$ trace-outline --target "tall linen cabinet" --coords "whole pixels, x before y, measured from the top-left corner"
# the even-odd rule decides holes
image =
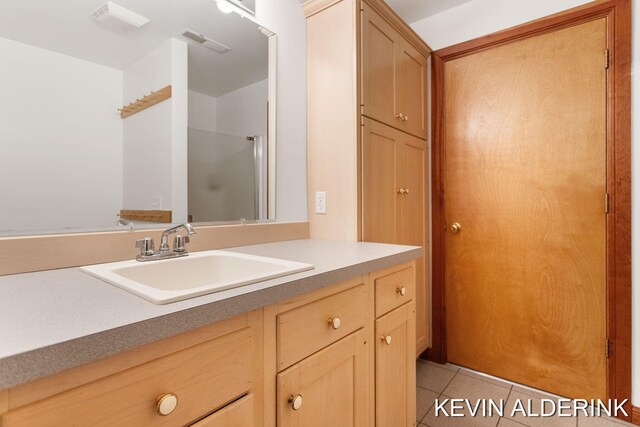
[[[426,350],[430,342],[428,251],[427,90],[427,64],[430,48],[381,0],[309,0],[303,6],[307,21],[308,89],[308,201],[311,238],[377,242],[423,246],[426,252],[416,263],[416,354]],[[316,213],[316,192],[326,192],[326,213]]]

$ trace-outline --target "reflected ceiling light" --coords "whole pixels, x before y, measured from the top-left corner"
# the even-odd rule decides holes
[[[90,15],[98,21],[107,21],[114,18],[122,22],[137,28],[146,25],[150,20],[111,1],[108,1]]]
[[[228,14],[234,11],[234,6],[225,0],[216,0],[217,6],[219,10],[223,13]]]
[[[217,42],[206,36],[189,29],[185,29],[178,34],[187,39],[191,42],[209,49],[217,53],[222,54],[226,53],[231,50],[229,47],[221,43]]]

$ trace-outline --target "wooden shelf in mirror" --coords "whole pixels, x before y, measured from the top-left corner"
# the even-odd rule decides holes
[[[161,223],[172,223],[172,211],[168,210],[120,210],[120,218],[135,221],[139,221]]]
[[[118,110],[119,111],[122,119],[126,118],[132,115],[144,110],[165,100],[171,98],[172,94],[172,86],[168,85],[157,91],[153,91],[148,95],[129,104]]]

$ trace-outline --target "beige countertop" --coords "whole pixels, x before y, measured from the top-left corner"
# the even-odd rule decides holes
[[[315,269],[165,305],[156,305],[73,268],[0,276],[0,389],[7,388],[87,363],[161,339],[172,336],[354,277],[414,259],[422,254],[422,248],[418,247],[358,242],[349,242],[306,239],[224,249],[230,251],[272,257],[314,264]]]

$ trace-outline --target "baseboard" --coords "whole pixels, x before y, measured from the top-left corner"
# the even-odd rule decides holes
[[[636,425],[640,425],[640,407],[634,406],[632,406],[631,421],[632,423]]]

